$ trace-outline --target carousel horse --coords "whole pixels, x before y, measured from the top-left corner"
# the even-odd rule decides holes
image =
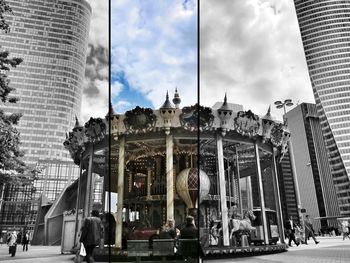
[[[239,232],[249,232],[256,229],[255,227],[252,227],[251,222],[252,221],[256,218],[254,214],[251,210],[249,210],[244,213],[243,218],[242,220],[236,219],[231,219],[229,225],[230,223],[230,230],[231,228],[230,235],[230,239],[231,239],[233,235]]]

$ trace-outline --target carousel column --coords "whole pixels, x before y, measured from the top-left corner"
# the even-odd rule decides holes
[[[119,140],[119,149],[118,170],[118,177],[117,192],[118,196],[117,205],[116,221],[115,238],[115,247],[121,249],[122,247],[122,216],[123,210],[124,188],[124,177],[125,149],[125,137],[120,137]]]
[[[263,187],[261,170],[260,163],[259,150],[258,145],[256,140],[254,143],[255,156],[257,172],[258,182],[260,198],[261,211],[263,227],[264,239],[265,246],[269,244],[268,238],[267,223],[265,205],[264,198],[264,194]]]
[[[237,186],[238,193],[239,210],[242,217],[243,215],[243,206],[241,194],[240,176],[240,172],[239,161],[238,150],[236,146],[236,159],[237,175]],[[248,190],[247,193],[248,195]],[[249,201],[249,196],[248,199]],[[249,207],[248,208],[249,210]]]
[[[167,212],[167,219],[174,219],[174,183],[173,162],[173,137],[171,134],[167,134],[166,137],[166,181],[167,202],[166,210],[167,208],[166,214]]]
[[[223,147],[223,143],[221,134],[217,133],[217,149],[218,167],[219,175],[218,173],[219,181],[220,196],[221,212],[222,221],[223,239],[223,245],[225,246],[229,246],[229,238],[228,217],[228,212],[226,198],[226,184],[225,179],[224,162]]]
[[[153,168],[149,167],[147,169],[147,198],[150,198],[151,194],[151,190],[152,176],[152,169]]]
[[[87,185],[86,190],[85,201],[83,217],[84,218],[88,217],[90,212],[91,207],[92,191],[92,171],[93,155],[94,151],[93,146],[92,144],[90,147],[89,160],[89,162],[87,176]]]
[[[275,196],[277,212],[278,227],[279,229],[281,243],[285,243],[285,236],[284,231],[283,220],[281,204],[279,186],[278,177],[276,161],[276,152],[277,150],[274,146],[273,151],[273,157],[272,162],[273,168],[273,184]]]

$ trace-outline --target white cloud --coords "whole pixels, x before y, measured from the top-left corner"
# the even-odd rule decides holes
[[[242,104],[246,109],[250,109],[255,113],[261,115],[265,114],[270,104],[277,100],[283,100],[290,97],[294,102],[314,102],[311,85],[308,76],[305,58],[293,2],[289,0],[252,0],[248,1],[242,0],[231,1],[227,0],[218,1],[209,0],[201,2],[200,49],[200,87],[201,103],[210,106],[216,101],[223,100],[225,91],[230,102]],[[281,119],[281,112],[272,107],[272,114]]]
[[[108,107],[109,101],[108,103],[109,93],[109,85],[108,81],[95,79],[94,81],[94,85],[99,91],[99,93],[94,96],[88,96],[87,94],[83,94],[82,105],[82,123],[83,123],[87,122],[90,118],[91,117],[96,118],[98,117],[103,118],[107,115],[109,106]]]
[[[109,31],[109,8],[108,10],[109,1],[107,0],[87,0],[91,6],[92,10],[92,14],[90,27],[89,42],[95,46],[101,46],[107,48],[108,48],[109,38],[108,39]]]
[[[112,9],[112,74],[123,72],[131,87],[139,91],[149,100],[153,103],[154,107],[159,107],[164,101],[166,90],[173,91],[177,85],[183,96],[183,105],[191,105],[197,102],[197,22],[196,3],[192,1],[184,9],[182,1],[126,1],[112,0]]]

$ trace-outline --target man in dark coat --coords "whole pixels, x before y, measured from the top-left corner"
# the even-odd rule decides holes
[[[319,243],[319,241],[317,241],[315,237],[314,232],[313,226],[310,217],[309,219],[309,215],[306,215],[306,218],[304,222],[305,228],[305,244],[307,245],[308,238],[310,235],[313,239],[316,245],[317,244]]]
[[[91,214],[93,216],[85,218],[81,231],[81,235],[80,240],[84,245],[86,252],[86,260],[88,263],[90,262],[94,262],[93,255],[93,251],[96,246],[99,245],[102,233],[102,223],[100,218],[99,217],[99,213],[97,210],[93,210]]]
[[[291,248],[292,244],[290,243],[293,241],[298,247],[299,245],[300,244],[296,241],[295,237],[295,233],[296,225],[293,221],[292,216],[290,216],[286,223],[286,227],[289,240],[288,244]]]
[[[194,239],[198,237],[198,230],[194,224],[194,218],[191,216],[187,216],[186,219],[186,225],[180,232],[181,239]]]

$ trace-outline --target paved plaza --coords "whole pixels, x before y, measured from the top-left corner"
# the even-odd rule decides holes
[[[39,263],[43,262],[48,263],[56,263],[60,262],[65,263],[67,262],[72,263],[75,255],[69,254],[61,254],[60,249],[61,251],[61,246],[29,246],[28,252],[23,252],[21,245],[17,246],[17,251],[15,257],[11,257],[8,253],[8,246],[3,244],[0,248],[0,262],[4,261],[5,262],[32,262]]]
[[[263,263],[271,262],[290,263],[288,262],[297,263],[343,263],[350,262],[350,240],[346,239],[344,242],[340,236],[336,237],[320,237],[317,239],[321,242],[317,245],[310,239],[307,246],[302,244],[298,246],[298,247],[294,245],[287,250],[289,251],[276,254],[261,255],[257,255],[250,257],[243,257],[227,258],[206,260],[203,262],[215,263],[213,262],[224,263],[228,262]]]
[[[350,262],[350,240],[343,241],[341,237],[319,237],[320,243],[316,246],[312,240],[309,241],[309,245],[294,246],[290,248],[285,252],[275,254],[261,255],[256,255],[249,257],[240,257],[205,260],[204,262],[214,263],[215,262],[221,263],[230,262],[252,262],[256,263],[277,262],[286,263],[290,262],[297,263],[345,263]],[[59,246],[30,246],[28,252],[22,252],[22,246],[18,246],[16,255],[13,259],[8,253],[8,248],[5,244],[0,247],[0,261],[9,262],[28,262],[39,263],[43,262],[54,263],[58,262],[67,263],[72,263],[75,255],[69,254],[61,255]]]

